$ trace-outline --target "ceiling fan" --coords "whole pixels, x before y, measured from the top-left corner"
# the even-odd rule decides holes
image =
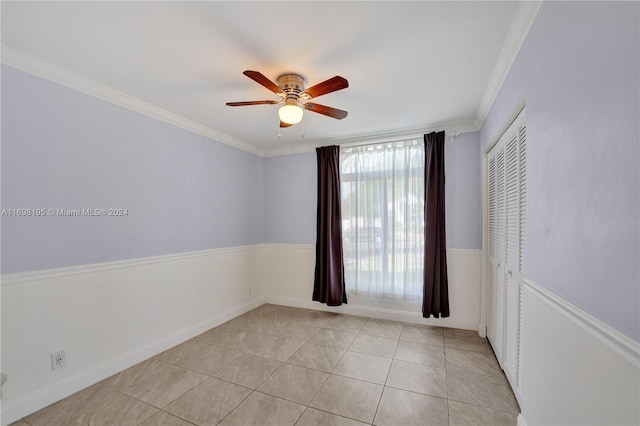
[[[346,111],[306,101],[313,98],[349,87],[348,82],[345,78],[337,76],[305,89],[304,84],[304,79],[301,75],[293,73],[282,74],[276,79],[277,83],[273,82],[261,73],[257,71],[246,70],[242,73],[282,98],[280,101],[271,100],[236,102],[226,102],[227,106],[269,105],[278,104],[284,104],[279,110],[280,127],[289,127],[300,122],[303,115],[303,109],[341,120],[348,115]]]

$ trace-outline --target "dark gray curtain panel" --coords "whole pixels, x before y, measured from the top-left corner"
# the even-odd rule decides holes
[[[425,151],[425,248],[424,271],[423,317],[427,318],[432,315],[437,318],[450,316],[449,305],[446,248],[445,215],[445,176],[444,165],[445,131],[428,133],[424,135]]]
[[[317,156],[317,225],[315,274],[313,296],[312,300],[324,303],[330,306],[337,306],[347,302],[345,287],[342,239],[342,228],[339,159],[339,146],[334,146],[316,148]]]

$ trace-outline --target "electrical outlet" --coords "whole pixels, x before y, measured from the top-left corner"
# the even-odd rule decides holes
[[[60,352],[52,353],[50,354],[51,358],[52,370],[56,370],[58,369],[66,366],[66,358],[65,351],[58,351]]]

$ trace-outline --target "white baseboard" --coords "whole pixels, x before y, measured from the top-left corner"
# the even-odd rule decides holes
[[[2,371],[7,374],[0,413],[2,425],[8,424],[213,327],[266,302],[413,323],[429,324],[466,329],[478,329],[480,252],[476,250],[451,250],[449,254],[451,318],[424,319],[419,312],[409,312],[383,306],[363,306],[354,304],[333,308],[311,301],[315,253],[314,245],[284,244],[259,244],[255,245],[210,250],[14,274],[2,275],[2,319],[4,323],[2,338]],[[66,350],[67,367],[51,372],[49,353]]]
[[[479,330],[481,279],[481,250],[447,249],[449,274],[449,296],[451,316],[447,318],[423,318],[421,312],[403,310],[398,304],[373,303],[367,304],[361,300],[351,300],[348,304],[337,307],[331,307],[312,301],[315,260],[315,245],[268,244],[268,262],[270,267],[265,278],[268,284],[267,301],[271,303],[390,320],[472,330]]]
[[[477,323],[472,322],[456,321],[455,319],[447,318],[423,318],[421,313],[403,311],[376,307],[357,305],[349,303],[338,306],[330,306],[317,302],[312,301],[310,297],[308,301],[303,301],[299,299],[282,297],[266,297],[266,303],[316,310],[378,319],[384,320],[438,326],[470,330],[476,330]]]
[[[483,322],[479,322],[477,325],[476,329],[480,337],[485,338],[487,337],[486,326],[487,325]]]
[[[4,386],[0,417],[2,425],[6,425],[235,317],[264,303],[264,292],[256,284],[264,269],[264,252],[261,245],[253,245],[74,267],[7,275],[2,276],[2,371],[9,376]],[[65,349],[67,356],[67,367],[51,372],[49,353]]]
[[[527,426],[527,424],[523,415],[521,414],[523,413],[519,413],[517,417],[517,426]]]
[[[249,311],[265,303],[264,299],[260,298],[229,310],[200,323],[182,330],[164,338],[99,365],[17,399],[3,404],[0,416],[3,426],[8,424],[105,379],[138,363],[154,356],[168,349]]]

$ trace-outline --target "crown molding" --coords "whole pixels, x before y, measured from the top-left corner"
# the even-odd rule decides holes
[[[318,146],[329,144],[336,144],[344,146],[368,143],[379,143],[406,138],[411,138],[432,131],[444,130],[451,134],[473,132],[479,131],[521,47],[543,1],[526,1],[520,3],[512,24],[477,111],[475,120],[463,122],[434,125],[424,128],[342,138],[318,140],[309,140],[290,145],[262,149],[226,134],[163,109],[127,94],[34,57],[16,49],[2,45],[2,63],[45,79],[167,123],[215,141],[223,143],[263,158],[311,152]]]
[[[458,135],[462,133],[470,133],[479,131],[480,127],[476,121],[472,121],[445,123],[438,124],[423,128],[365,135],[352,137],[306,141],[283,147],[278,147],[264,151],[264,157],[271,157],[289,155],[315,151],[315,147],[333,144],[343,146],[353,146],[367,144],[383,143],[405,139],[421,138],[425,133],[444,130],[447,134],[454,135]]]
[[[149,103],[57,66],[2,44],[1,63],[83,93],[164,122],[205,137],[214,141],[221,142],[263,158],[311,152],[318,146],[329,144],[347,145],[355,145],[365,143],[381,143],[406,138],[420,137],[424,133],[443,130],[452,134],[475,132],[479,130],[479,124],[475,121],[436,124],[429,127],[344,138],[317,140],[309,140],[286,146],[278,146],[271,149],[260,149],[252,145],[228,135],[163,109]]]
[[[264,155],[263,151],[245,142],[171,112],[82,76],[44,61],[18,50],[2,44],[1,63],[83,93],[164,122],[202,136],[215,141],[223,143],[261,157]]]
[[[476,115],[476,119],[481,128],[510,70],[535,19],[543,1],[521,1],[519,5],[495,66],[484,93],[478,108]]]

